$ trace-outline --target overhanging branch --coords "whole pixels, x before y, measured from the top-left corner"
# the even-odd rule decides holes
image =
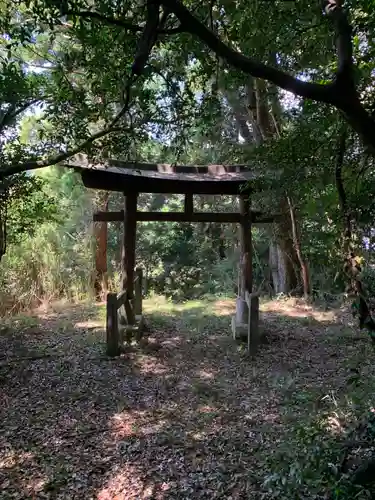
[[[132,73],[136,75],[141,75],[143,71],[153,47],[157,39],[159,25],[160,21],[159,16],[160,4],[152,0],[147,0],[147,19],[141,37],[139,41],[137,50],[132,67]]]
[[[26,171],[42,168],[57,164],[79,153],[94,142],[99,139],[114,132],[122,131],[123,127],[116,126],[117,124],[129,109],[130,101],[130,90],[135,77],[133,75],[128,81],[125,90],[125,97],[124,104],[120,110],[115,116],[107,127],[100,131],[94,134],[86,140],[81,143],[80,145],[65,152],[59,153],[43,160],[32,160],[11,166],[0,171],[0,180],[12,175]]]
[[[78,146],[66,152],[57,154],[43,160],[32,160],[22,163],[14,165],[0,171],[0,179],[26,171],[33,170],[50,166],[55,165],[79,153],[92,143],[101,138],[114,132],[123,130],[120,126],[115,128],[105,129],[93,135]]]
[[[184,31],[189,33],[197,37],[207,46],[230,65],[242,71],[255,77],[267,80],[284,89],[302,97],[332,104],[335,99],[335,82],[327,84],[320,84],[305,82],[282,71],[260,62],[258,62],[234,50],[219,39],[218,36],[205,26],[178,0],[161,0],[161,4],[172,12],[179,20]]]
[[[19,103],[19,105],[15,104],[10,105],[9,109],[2,114],[0,114],[0,132],[10,125],[14,119],[33,105],[36,104],[42,100],[42,98],[37,98],[31,99],[23,104]]]
[[[352,29],[347,14],[342,5],[342,0],[326,0],[325,12],[331,19],[334,25],[336,34],[336,41],[338,64],[336,79],[339,85],[345,87],[346,90],[354,94],[355,92],[353,65]]]
[[[102,14],[96,11],[67,11],[65,15],[80,17],[80,18],[92,20],[97,20],[105,24],[113,26],[117,26],[130,31],[134,33],[142,32],[144,30],[144,26],[140,26],[133,23],[129,19],[118,18]],[[180,33],[184,31],[181,25],[174,28],[162,28],[158,30],[158,34],[172,35]]]
[[[134,33],[143,31],[143,27],[133,24],[130,20],[124,19],[116,18],[112,16],[108,16],[95,11],[75,11],[69,10],[63,13],[65,14],[63,15],[79,17],[83,19],[98,20],[106,24],[111,25],[118,26],[126,29]]]

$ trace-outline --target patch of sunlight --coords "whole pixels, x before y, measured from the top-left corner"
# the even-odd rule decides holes
[[[167,374],[169,370],[167,366],[159,362],[157,358],[150,355],[145,356],[140,354],[137,358],[137,363],[139,370],[141,374],[147,374],[162,375]]]
[[[39,315],[43,317],[47,314],[50,316],[55,316],[60,313],[65,311],[67,309],[72,309],[72,304],[68,300],[64,299],[51,301],[47,300],[43,300],[39,306],[36,311]]]
[[[234,314],[236,309],[235,305],[235,301],[230,299],[224,299],[220,300],[216,300],[213,306],[213,311],[216,315],[221,316],[226,316]]]
[[[163,296],[153,295],[143,301],[143,309],[145,313],[150,312],[169,313],[174,310],[175,304],[171,301],[167,299],[167,298]]]
[[[98,320],[97,321],[93,320],[89,320],[87,321],[83,321],[75,323],[74,324],[74,328],[88,329],[99,328],[103,328],[103,322]]]
[[[23,487],[31,496],[32,494],[31,498],[35,498],[35,496],[34,496],[36,492],[41,492],[43,491],[46,484],[47,484],[48,478],[44,476],[36,478],[35,478],[28,480],[27,484]]]
[[[182,343],[182,339],[180,336],[176,336],[169,339],[165,340],[164,340],[161,342],[163,346],[165,346],[176,347]]]
[[[129,437],[136,433],[136,426],[137,420],[136,416],[128,412],[125,411],[117,413],[111,418],[110,427],[109,429],[111,430],[113,438],[118,441],[117,445],[121,445],[121,439]]]
[[[34,458],[34,454],[30,452],[21,452],[17,453],[16,451],[11,449],[12,450],[6,450],[6,455],[4,454],[0,461],[0,469],[6,469],[15,467],[17,465],[23,464],[24,462],[32,460]]]
[[[269,300],[260,304],[260,311],[264,313],[274,313],[296,318],[306,318],[308,317],[319,322],[331,322],[337,320],[337,314],[333,311],[322,311],[297,299],[293,298],[289,299],[281,300]]]
[[[175,310],[179,312],[188,312],[192,310],[193,309],[206,308],[208,304],[207,301],[203,300],[191,300],[178,304],[176,304]]]
[[[215,375],[215,373],[214,372],[203,369],[201,369],[197,371],[198,376],[202,378],[207,380],[208,379],[214,379]]]
[[[331,412],[333,413],[326,418],[325,426],[326,430],[335,435],[342,434],[346,431],[343,425],[340,417],[337,412]]]
[[[149,498],[143,496],[144,489],[146,486],[141,478],[140,472],[136,466],[130,464],[125,458],[124,463],[117,467],[118,470],[114,473],[103,488],[99,490],[96,496],[97,500],[109,500],[113,499],[124,500],[129,498],[129,494],[134,495],[133,498]]]
[[[170,314],[174,312],[183,313],[188,313],[195,309],[201,309],[206,311],[212,311],[215,307],[216,303],[228,303],[229,305],[231,301],[227,301],[223,300],[217,301],[211,298],[196,299],[178,303],[179,302],[174,302],[164,296],[153,295],[143,301],[143,308],[145,312],[151,312],[166,313]],[[220,304],[218,304],[217,310],[221,309]]]
[[[92,304],[91,302],[85,301],[80,301],[79,303],[75,303],[65,298],[60,299],[51,301],[47,300],[42,301],[40,305],[35,309],[35,313],[39,315],[37,316],[43,317],[47,315],[49,317],[55,317],[66,312],[70,313],[75,310],[79,310]]]
[[[94,308],[95,314],[95,318],[96,320],[101,322],[102,325],[104,325],[106,320],[106,303],[97,303]]]
[[[206,435],[204,432],[199,432],[199,431],[191,434],[191,436],[194,440],[199,441],[201,441],[205,439]]]
[[[219,410],[216,407],[208,405],[203,405],[199,407],[198,408],[198,412],[201,413],[210,414],[215,413]]]
[[[323,425],[327,431],[334,435],[343,434],[345,431],[345,424],[350,418],[350,412],[348,407],[337,399],[333,391],[329,391],[331,392],[322,398],[322,399],[332,406],[333,408],[325,417],[323,421]]]
[[[144,435],[156,434],[156,433],[161,431],[168,424],[167,420],[161,420],[153,424],[151,423],[141,428],[141,433]]]

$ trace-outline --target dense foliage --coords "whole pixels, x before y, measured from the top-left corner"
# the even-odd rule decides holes
[[[208,2],[196,6],[175,1],[142,4],[126,3],[119,6],[108,1],[58,3],[53,1],[16,2],[2,1],[0,44],[1,78],[0,165],[5,175],[64,161],[77,152],[85,152],[94,160],[99,156],[189,163],[226,162],[251,164],[255,173],[268,177],[276,168],[279,180],[269,186],[276,194],[278,207],[275,211],[274,196],[260,196],[254,203],[266,212],[296,210],[298,241],[290,225],[279,224],[273,229],[262,228],[257,232],[261,258],[254,264],[265,289],[265,283],[272,280],[276,293],[301,289],[301,270],[310,265],[311,282],[303,285],[306,289],[342,292],[345,279],[341,272],[343,222],[335,179],[337,141],[343,127],[349,128],[342,178],[353,223],[353,237],[361,246],[362,236],[370,238],[373,215],[373,162],[366,130],[370,133],[373,96],[373,50],[371,42],[374,24],[372,1],[332,2],[323,5],[312,2],[274,2],[271,9],[265,9],[262,1],[249,5]],[[188,288],[181,277],[197,281],[193,294],[220,289],[235,290],[236,267],[230,263],[225,287],[212,273],[212,265],[226,266],[218,254],[224,233],[228,259],[238,259],[238,243],[231,229],[173,225],[168,235],[151,222],[139,233],[148,235],[148,245],[139,241],[139,254],[151,274],[154,289],[182,296]],[[41,194],[41,176],[10,181],[25,188],[7,191],[9,246],[32,234],[43,216],[47,225],[55,223],[54,202]],[[340,95],[354,82],[359,102],[353,102],[351,110],[344,109]],[[206,200],[206,208],[229,209],[233,200]],[[109,251],[114,255],[120,229],[114,237],[110,231]],[[267,256],[268,240],[276,243],[283,257],[275,256],[272,245]],[[38,213],[32,224],[22,210]],[[97,206],[95,195],[83,195],[93,207]],[[70,232],[78,219],[72,206]],[[344,111],[348,125],[342,123],[338,110]],[[56,185],[52,181],[48,196],[54,197]],[[61,198],[56,212],[67,209]],[[175,197],[175,205],[181,207],[180,197]],[[86,225],[87,238],[93,233]]]
[[[263,190],[253,195],[253,207],[266,213],[280,214],[273,225],[256,227],[253,232],[253,266],[255,286],[267,294],[303,294],[326,303],[343,297],[347,283],[354,279],[342,266],[352,252],[361,263],[361,277],[369,297],[375,296],[374,246],[375,188],[374,176],[375,114],[375,0],[353,0],[246,2],[171,0],[117,3],[110,0],[28,0],[22,1],[0,0],[0,252],[2,256],[0,274],[0,312],[5,315],[62,297],[75,301],[92,295],[98,272],[97,246],[104,245],[106,259],[100,271],[108,278],[111,289],[119,288],[121,224],[111,223],[107,234],[91,222],[95,209],[122,209],[122,196],[85,190],[78,175],[64,166],[75,153],[84,153],[93,161],[108,157],[126,160],[196,164],[213,163],[248,164]],[[144,268],[147,293],[163,294],[178,301],[210,294],[234,296],[238,291],[238,271],[241,251],[236,227],[223,224],[169,223],[139,223],[137,238],[137,264]],[[274,498],[285,492],[292,498],[308,488],[310,493],[331,485],[336,498],[353,498],[362,489],[337,479],[336,471],[324,467],[335,451],[324,443],[321,422],[313,422],[309,433],[302,430],[296,446],[305,442],[309,455],[300,447],[298,456],[274,460],[265,487]],[[182,211],[183,199],[180,195],[150,195],[143,192],[139,198],[140,210]],[[237,198],[204,196],[195,198],[196,210],[237,211]],[[305,458],[311,467],[299,468]]]

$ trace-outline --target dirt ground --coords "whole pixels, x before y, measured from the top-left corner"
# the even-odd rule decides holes
[[[292,422],[318,411],[324,396],[343,390],[349,367],[344,359],[360,363],[363,341],[350,343],[347,330],[337,312],[322,312],[294,302],[269,302],[263,306],[262,323],[267,338],[254,359],[249,359],[243,349],[233,342],[229,333],[229,323],[234,304],[223,299],[210,304],[198,303],[187,309],[175,309],[171,315],[159,304],[146,306],[152,327],[147,342],[115,360],[104,357],[103,307],[85,306],[57,308],[6,325],[0,333],[0,419],[0,498],[112,499],[253,499],[267,498],[262,486],[265,477],[269,472],[266,457],[275,453],[286,442]],[[332,433],[341,425],[338,419],[332,422]]]

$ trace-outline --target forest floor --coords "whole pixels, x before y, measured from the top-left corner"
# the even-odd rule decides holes
[[[328,478],[335,474],[342,458],[341,447],[350,427],[371,409],[371,398],[375,388],[375,368],[372,362],[373,351],[365,335],[352,328],[345,312],[337,310],[324,311],[290,300],[263,302],[261,307],[265,339],[255,359],[248,359],[245,349],[231,339],[229,325],[234,306],[230,299],[193,301],[178,305],[157,297],[145,301],[144,308],[152,327],[145,342],[116,360],[104,357],[104,307],[85,304],[74,306],[61,304],[4,322],[0,335],[0,498],[122,499],[213,499],[324,498],[332,484]]]

